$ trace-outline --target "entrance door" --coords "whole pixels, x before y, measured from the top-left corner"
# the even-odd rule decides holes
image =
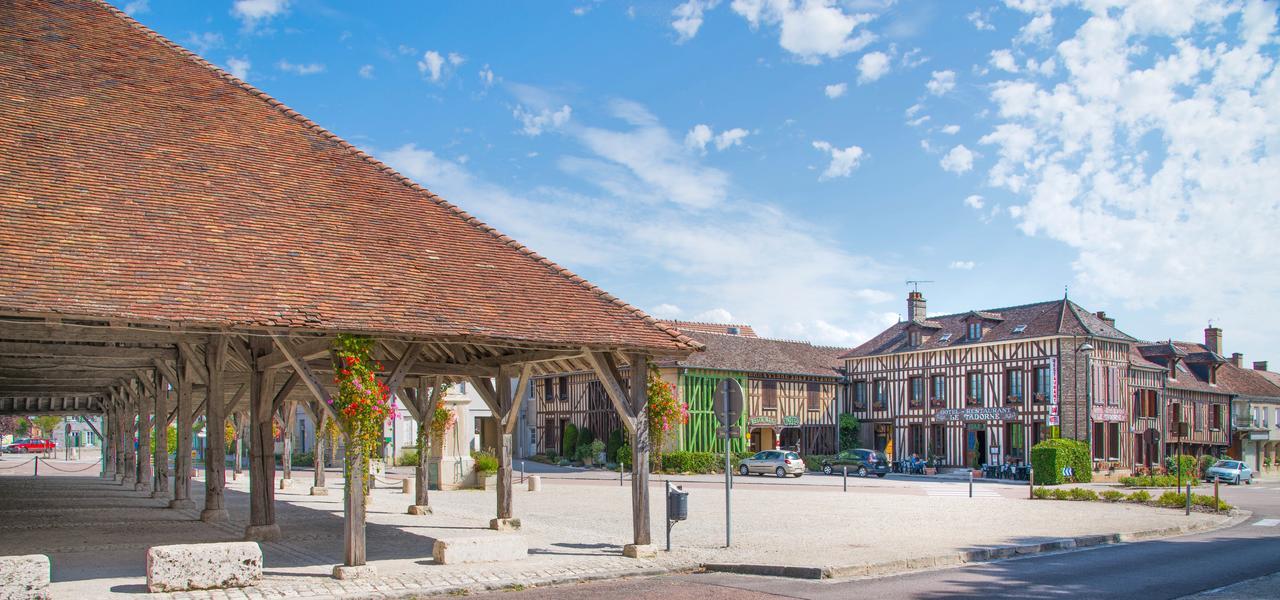
[[[892,437],[892,425],[887,423],[879,423],[875,425],[873,444],[873,449],[881,452],[885,451]]]
[[[792,450],[798,449],[801,442],[801,430],[797,428],[784,428],[781,432],[779,446],[781,449]]]
[[[986,425],[981,423],[971,423],[966,426],[966,438],[965,467],[975,468],[981,465],[987,454],[987,436]]]

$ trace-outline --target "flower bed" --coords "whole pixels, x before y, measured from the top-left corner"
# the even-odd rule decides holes
[[[1036,499],[1045,499],[1075,501],[1090,501],[1123,502],[1159,507],[1181,509],[1185,507],[1186,494],[1170,491],[1153,500],[1151,494],[1143,489],[1127,494],[1114,490],[1105,491],[1100,494],[1087,488],[1061,488],[1051,489],[1039,487],[1034,489],[1033,494]],[[1214,497],[1209,495],[1191,494],[1192,508],[1201,512],[1214,512]],[[1223,511],[1230,511],[1233,507],[1219,499],[1217,509]]]

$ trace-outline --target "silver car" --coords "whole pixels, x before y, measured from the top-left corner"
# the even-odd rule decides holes
[[[741,461],[739,468],[739,475],[746,476],[752,474],[773,474],[780,478],[789,475],[793,475],[798,478],[805,473],[805,463],[796,452],[777,450],[767,450],[759,452],[752,456]]]
[[[1204,474],[1204,479],[1208,482],[1212,482],[1216,478],[1224,482],[1237,485],[1241,483],[1252,484],[1252,472],[1248,465],[1241,461],[1235,460],[1219,460],[1206,470]]]

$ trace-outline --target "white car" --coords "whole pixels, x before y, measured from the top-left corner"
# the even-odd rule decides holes
[[[1241,483],[1252,484],[1252,472],[1248,465],[1241,461],[1233,460],[1219,460],[1206,470],[1204,476],[1205,481],[1209,482],[1213,482],[1215,478],[1228,483],[1238,485]]]

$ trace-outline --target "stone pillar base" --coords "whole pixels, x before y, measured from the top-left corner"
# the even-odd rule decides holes
[[[133,488],[136,483],[134,479],[126,475],[121,481],[122,487],[129,488]]]
[[[204,509],[199,517],[201,521],[210,523],[221,522],[225,522],[229,521],[229,513],[224,509]]]
[[[517,518],[506,519],[497,518],[490,520],[489,527],[490,529],[498,531],[512,531],[519,530],[521,526],[521,521]]]
[[[141,482],[134,483],[134,491],[139,492],[150,493],[151,489],[149,484]]]
[[[329,492],[328,487],[310,487],[310,495],[315,496],[327,496]]]
[[[281,540],[282,536],[278,524],[271,524],[269,525],[250,525],[245,528],[244,539],[247,541],[272,542]]]
[[[407,510],[407,514],[421,516],[434,514],[430,505],[410,505]]]
[[[338,565],[333,568],[332,574],[333,578],[341,580],[354,580],[375,578],[377,574],[376,568],[371,565],[362,565],[356,566],[342,565]]]
[[[175,499],[170,501],[168,508],[182,510],[187,510],[196,508],[195,502],[189,499],[183,499],[181,500]]]
[[[153,490],[151,493],[151,498],[156,499],[162,499],[167,497],[171,494],[166,490]]]
[[[643,559],[646,558],[656,558],[657,554],[657,549],[651,544],[640,545],[634,544],[628,544],[623,547],[623,556],[631,558]]]
[[[279,490],[285,490],[289,488],[291,484],[291,479],[282,478],[279,482]]]

